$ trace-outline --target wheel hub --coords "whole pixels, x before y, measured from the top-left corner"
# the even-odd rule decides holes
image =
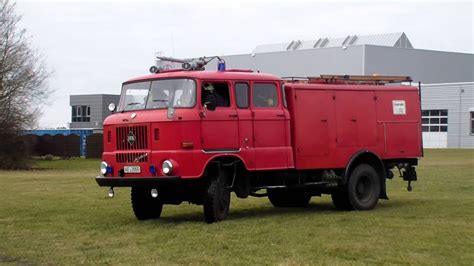
[[[371,184],[370,179],[366,176],[362,176],[358,181],[356,185],[356,194],[358,198],[361,202],[365,202],[369,200],[370,198],[371,193],[372,189],[371,188]]]

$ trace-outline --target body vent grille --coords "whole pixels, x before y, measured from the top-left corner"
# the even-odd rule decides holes
[[[117,150],[137,150],[148,149],[148,131],[147,126],[136,126],[116,127],[116,140]]]
[[[144,162],[148,162],[148,153],[142,152],[135,152],[131,153],[117,153],[116,156],[116,162],[119,163],[133,163]]]

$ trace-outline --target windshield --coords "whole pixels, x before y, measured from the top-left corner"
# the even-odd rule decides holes
[[[123,86],[118,111],[124,111],[144,109],[161,109],[170,107],[177,108],[187,108],[195,106],[196,90],[196,86],[194,80],[188,79],[169,79],[167,80],[159,80],[142,82],[127,84]]]

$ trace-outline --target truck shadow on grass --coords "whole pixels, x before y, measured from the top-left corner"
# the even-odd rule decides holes
[[[328,216],[329,215],[334,215],[352,213],[349,211],[345,211],[337,210],[332,203],[312,203],[307,206],[309,207],[301,208],[276,208],[270,205],[252,206],[244,208],[240,207],[235,209],[231,209],[226,220],[229,221],[244,219],[250,220],[251,219],[264,219],[270,217],[277,217],[279,216],[287,218],[291,216],[298,217],[311,214]],[[176,214],[167,214],[165,206],[163,213],[164,215],[158,220],[155,222],[164,223],[198,222],[203,222],[204,218],[201,209],[191,212]],[[404,202],[388,203],[380,204],[375,209],[364,213],[369,213],[378,211],[392,211],[412,204]]]
[[[250,206],[246,208],[241,208],[231,209],[226,219],[228,221],[242,219],[260,219],[273,216],[283,216],[288,217],[288,215],[300,215],[306,213],[334,213],[338,212],[332,204],[311,204],[304,208],[275,208],[270,205],[256,206]],[[193,222],[203,222],[204,220],[202,210],[200,207],[199,210],[185,213],[175,214],[167,214],[164,208],[163,215],[157,222],[166,223]]]

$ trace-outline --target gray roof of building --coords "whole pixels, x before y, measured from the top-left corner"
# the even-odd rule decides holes
[[[353,45],[371,45],[404,48],[414,48],[404,32],[400,32],[398,33],[393,33],[369,35],[349,35],[345,37],[331,38],[324,37],[309,41],[295,40],[289,42],[274,44],[270,44],[260,45],[255,48],[252,53],[260,53],[277,52],[310,49],[317,49],[333,47],[341,47]]]

